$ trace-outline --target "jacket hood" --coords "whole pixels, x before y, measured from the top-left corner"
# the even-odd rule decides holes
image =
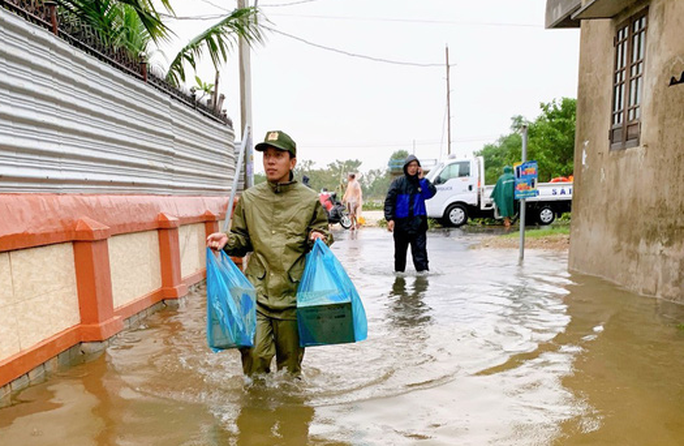
[[[513,170],[511,166],[506,166],[503,168],[503,172],[508,174],[512,174],[513,172]]]
[[[416,161],[417,162],[419,167],[422,167],[420,163],[420,162],[415,155],[409,155],[405,160],[403,167],[403,171],[405,175],[408,175],[407,171],[407,167],[412,161]]]

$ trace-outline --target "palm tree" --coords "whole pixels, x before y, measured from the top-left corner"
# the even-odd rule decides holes
[[[240,38],[244,39],[249,45],[263,41],[263,35],[257,21],[258,15],[257,7],[237,8],[227,16],[195,37],[177,53],[169,67],[166,78],[169,83],[177,86],[186,80],[185,66],[186,61],[195,71],[198,62],[204,52],[207,52],[217,72],[222,64],[227,61],[229,51],[237,44]]]
[[[162,21],[151,0],[55,0],[65,12],[63,20],[71,23],[73,29],[76,34],[88,34],[83,24],[98,36],[103,45],[117,51],[121,49],[125,50],[132,61],[137,61],[140,56],[150,60],[150,43],[167,39],[172,32]],[[255,7],[235,9],[224,18],[195,37],[177,53],[170,65],[165,77],[170,84],[179,86],[186,81],[186,63],[195,70],[202,55],[206,52],[210,58],[218,75],[219,67],[227,61],[229,51],[243,38],[249,45],[263,41],[263,36],[257,20],[259,14]],[[169,0],[161,0],[162,5],[173,15],[173,11]]]
[[[121,38],[122,33],[130,37],[133,31],[126,28],[133,24],[135,29],[144,29],[150,40],[158,41],[167,38],[170,31],[162,21],[151,0],[56,0],[59,5],[66,11],[92,27],[102,40],[104,44],[115,46],[126,40]],[[174,13],[168,0],[160,0],[169,12]]]
[[[137,57],[141,54],[145,54],[149,57],[149,45],[152,38],[150,33],[135,10],[127,5],[122,5],[119,21],[120,26],[114,43],[114,47],[123,47],[131,55]]]

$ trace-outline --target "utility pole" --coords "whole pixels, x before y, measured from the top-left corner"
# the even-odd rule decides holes
[[[524,259],[525,241],[526,198],[522,198],[520,201],[520,219],[519,217],[520,225],[519,260],[519,264],[522,264]],[[528,131],[528,127],[526,123],[522,127],[522,163],[524,164],[527,160]]]
[[[449,56],[449,52],[448,45],[446,45],[446,71],[447,105],[447,155],[451,155],[451,126],[450,87],[450,73]]]
[[[240,104],[241,134],[246,135],[250,139],[245,147],[245,169],[244,173],[245,177],[244,185],[245,189],[254,186],[253,171],[254,157],[252,139],[252,132],[244,132],[247,127],[253,130],[252,121],[252,106],[251,83],[251,66],[250,49],[249,45],[244,39],[239,38],[239,69],[240,91]],[[248,0],[237,0],[238,8],[243,8],[248,7]],[[255,0],[255,8],[257,0]]]

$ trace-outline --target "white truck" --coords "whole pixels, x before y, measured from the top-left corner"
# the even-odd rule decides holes
[[[484,160],[481,156],[470,159],[459,159],[451,158],[439,163],[427,173],[427,178],[436,186],[437,192],[435,196],[425,202],[428,217],[440,220],[443,224],[458,227],[464,225],[469,218],[498,217],[493,201],[490,196],[494,186],[485,186],[484,181]],[[533,198],[526,199],[526,220],[544,225],[552,223],[556,217],[571,210],[573,182],[568,182],[537,183],[539,195]]]

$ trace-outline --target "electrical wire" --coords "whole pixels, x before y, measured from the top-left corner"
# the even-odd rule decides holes
[[[268,8],[275,7],[287,7],[292,6],[319,1],[320,0],[299,0],[287,3],[273,4],[261,4],[257,7],[264,7]],[[230,11],[223,6],[218,5],[214,3],[209,0],[200,0],[204,3],[214,7],[223,11]],[[257,4],[254,5],[257,6]]]
[[[342,149],[346,148],[350,149],[367,148],[403,147],[409,147],[413,145],[413,142],[391,142],[367,143],[329,144],[312,142],[308,142],[303,145],[320,148],[329,148]],[[470,138],[466,138],[452,139],[452,142],[464,143],[471,142],[478,142],[496,140],[500,136],[474,136]],[[443,141],[430,140],[420,141],[416,140],[414,144],[422,146],[441,146]]]
[[[220,10],[227,12],[231,11],[230,10],[225,8],[225,7],[218,5],[214,3],[209,0],[200,0],[204,3],[214,7]]]
[[[176,16],[166,13],[158,13],[159,16],[172,20],[185,21],[194,21],[215,20],[224,18],[227,16],[226,13],[209,14],[197,16]]]
[[[273,16],[300,18],[313,18],[318,19],[341,20],[384,22],[411,23],[426,24],[476,26],[514,27],[524,27],[543,28],[543,25],[517,23],[495,22],[470,22],[443,20],[421,19],[388,18],[378,17],[363,17],[341,16],[309,15],[274,13],[269,14]]]
[[[445,104],[442,126],[442,133],[440,143],[440,151],[439,153],[441,158],[443,151],[444,138],[445,134],[446,125],[448,110],[448,104]]]
[[[435,63],[420,63],[400,61],[392,60],[370,56],[354,53],[347,51],[318,44],[296,36],[283,32],[267,26],[261,25],[266,29],[277,34],[279,34],[317,48],[353,57],[379,62],[397,65],[420,67],[443,67],[446,65],[442,63],[433,64]]]
[[[300,1],[289,2],[291,3],[271,4],[260,4],[259,7],[284,7],[314,2],[318,1],[320,0],[298,0]]]

